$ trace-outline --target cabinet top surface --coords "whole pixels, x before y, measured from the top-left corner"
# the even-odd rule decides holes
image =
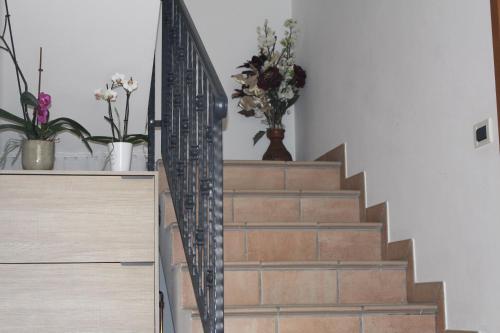
[[[49,171],[33,170],[0,170],[0,176],[3,175],[50,175],[59,176],[64,175],[87,176],[149,176],[153,177],[159,174],[155,171],[136,171],[122,172],[100,171],[77,171],[53,170]]]

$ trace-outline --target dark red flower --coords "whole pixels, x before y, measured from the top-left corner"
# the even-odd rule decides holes
[[[270,67],[259,76],[257,85],[261,89],[265,91],[275,88],[278,88],[281,84],[283,77],[277,67]]]
[[[258,56],[253,56],[252,59],[241,66],[237,67],[240,68],[254,68],[258,70],[260,70],[263,66],[267,58],[265,55],[262,55]]]
[[[294,81],[297,88],[302,88],[305,86],[307,75],[304,69],[301,67],[297,65],[294,65]]]

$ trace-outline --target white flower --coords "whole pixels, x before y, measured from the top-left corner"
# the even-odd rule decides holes
[[[122,85],[125,81],[125,75],[119,73],[115,73],[112,77],[112,80],[113,84],[118,85]]]
[[[297,26],[297,20],[290,18],[291,19],[287,19],[284,23],[284,25],[286,28],[293,29]]]
[[[279,90],[278,95],[279,99],[284,101],[292,99],[295,95],[295,93],[292,87],[291,86],[286,84],[287,83],[282,83],[282,84]]]
[[[101,89],[97,89],[94,91],[94,95],[97,101],[99,101],[103,99],[103,90]]]
[[[118,94],[114,91],[110,89],[108,89],[104,91],[102,95],[102,100],[103,100],[111,102],[115,102],[117,100],[117,96]]]
[[[131,79],[123,83],[123,87],[128,93],[132,93],[134,91],[138,89],[138,83],[135,79],[134,81],[131,77]]]

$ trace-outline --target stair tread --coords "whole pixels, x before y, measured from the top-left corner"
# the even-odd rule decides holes
[[[246,269],[302,269],[300,268],[309,269],[331,268],[334,269],[360,269],[383,268],[406,269],[408,265],[407,261],[298,261],[296,262],[225,262],[224,265],[225,270]],[[187,269],[187,264],[185,263],[180,264],[183,269]]]
[[[347,196],[356,197],[360,196],[360,191],[352,190],[230,190],[226,189],[222,192],[226,195],[239,196],[250,195],[267,195],[290,196],[295,196],[299,195],[304,197],[330,197],[334,196],[343,197]],[[168,189],[162,192],[162,193],[167,195],[171,193]]]
[[[438,309],[437,305],[429,304],[377,304],[355,305],[323,305],[319,306],[313,305],[308,306],[304,305],[292,306],[294,305],[276,306],[263,305],[253,306],[225,306],[225,314],[229,316],[240,315],[269,315],[273,314],[288,315],[319,314],[436,314]],[[192,311],[193,316],[198,316],[198,311]]]
[[[360,191],[352,190],[224,190],[224,194],[241,195],[295,195],[299,194],[303,196],[348,196],[346,195],[355,196],[359,196]]]
[[[289,222],[246,222],[242,223],[228,223],[224,225],[224,230],[245,229],[274,229],[278,230],[295,229],[338,229],[347,230],[351,229],[356,230],[379,230],[383,228],[383,223],[373,222],[360,222],[356,223],[348,222],[343,223],[341,222],[301,222],[297,223]],[[178,224],[174,222],[173,226],[178,228]]]
[[[253,166],[257,167],[262,166],[264,167],[269,166],[284,167],[282,166],[295,167],[341,167],[342,163],[333,161],[287,161],[289,162],[283,161],[270,161],[248,160],[224,160],[224,166]]]

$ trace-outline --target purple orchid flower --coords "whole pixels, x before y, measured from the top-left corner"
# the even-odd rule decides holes
[[[51,96],[45,93],[41,92],[38,97],[37,118],[38,122],[43,125],[47,123],[48,122],[49,114],[49,108],[51,104]]]

